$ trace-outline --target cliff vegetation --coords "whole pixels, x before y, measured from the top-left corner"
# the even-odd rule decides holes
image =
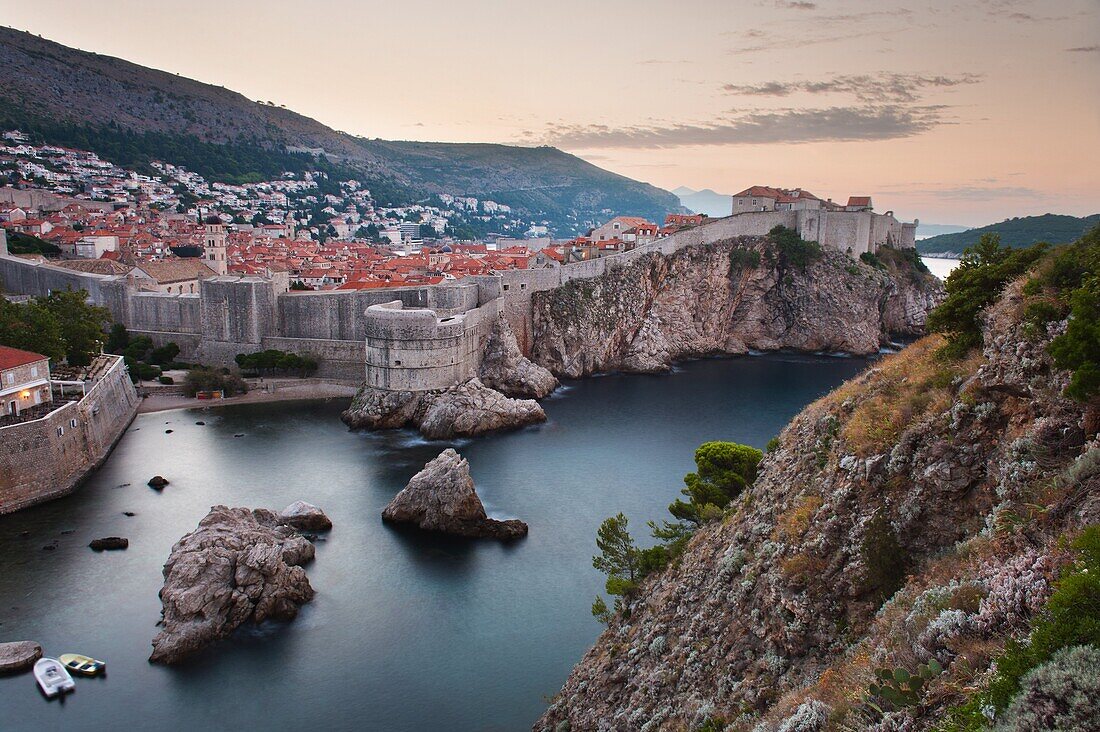
[[[947,282],[947,300],[929,321],[939,331],[888,357],[805,409],[781,433],[725,507],[697,512],[698,521],[670,521],[685,533],[681,552],[647,574],[638,560],[632,580],[613,607],[593,608],[609,627],[573,671],[535,730],[782,730],[1080,730],[1100,728],[1100,504],[1100,442],[1095,408],[1100,390],[1100,231],[1094,230],[1070,246],[1019,253],[989,237],[971,251]],[[602,527],[597,561],[608,557],[604,547],[632,547],[624,516]],[[621,578],[623,564],[600,567]]]

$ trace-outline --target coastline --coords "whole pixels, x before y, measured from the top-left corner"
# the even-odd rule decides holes
[[[321,383],[287,384],[270,384],[274,389],[269,391],[263,388],[252,389],[243,395],[217,400],[190,398],[177,393],[171,394],[152,393],[142,399],[138,407],[137,413],[142,414],[189,408],[214,408],[242,404],[337,398],[351,398],[356,394],[357,387],[349,383],[322,382]]]

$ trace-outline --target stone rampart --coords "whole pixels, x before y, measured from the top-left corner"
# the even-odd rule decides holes
[[[113,360],[112,365],[79,402],[69,402],[40,419],[0,428],[0,515],[70,493],[105,460],[136,414],[139,399],[121,357],[105,356]]]
[[[421,308],[405,308],[400,299],[390,302],[369,307],[365,313],[366,332],[366,382],[368,386],[389,390],[421,391],[446,388],[476,376],[486,339],[499,312],[499,299],[459,314],[441,317],[433,310]]]
[[[654,252],[668,255],[689,246],[741,236],[762,236],[779,224],[797,230],[802,237],[857,255],[882,245],[913,246],[915,225],[899,223],[893,216],[844,211],[782,210],[739,214],[719,219],[640,246],[632,251],[563,266],[510,271],[431,286],[354,291],[280,292],[273,282],[255,277],[222,276],[201,280],[198,294],[176,295],[136,292],[126,279],[80,273],[5,255],[0,249],[0,278],[9,291],[39,296],[55,289],[87,289],[91,301],[109,308],[116,320],[132,331],[148,335],[158,344],[174,340],[181,348],[181,359],[216,366],[232,366],[237,354],[271,348],[315,356],[320,362],[319,376],[354,379],[355,364],[372,380],[423,389],[444,380],[444,374],[469,374],[468,358],[442,345],[459,323],[476,330],[482,326],[477,312],[492,304],[493,312],[503,312],[525,354],[532,350],[531,294],[552,289],[572,280],[596,277]],[[393,302],[401,304],[393,317],[412,326],[423,318],[416,311],[428,311],[435,325],[426,343],[419,343],[413,327],[405,344],[396,331],[383,335],[370,329],[386,318],[366,315],[376,306]],[[393,353],[409,351],[405,358],[394,358]],[[470,347],[473,337],[464,339],[462,348]],[[465,313],[461,321],[444,321]]]

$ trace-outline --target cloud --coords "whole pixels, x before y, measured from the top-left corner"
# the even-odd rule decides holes
[[[781,8],[795,9],[798,10],[813,10],[817,8],[817,3],[803,0],[777,0],[776,5]]]
[[[928,88],[948,88],[979,82],[979,77],[970,73],[955,77],[881,73],[877,75],[839,75],[827,80],[783,82],[774,81],[751,85],[726,84],[722,88],[726,93],[745,96],[760,96],[785,97],[797,92],[813,94],[834,93],[850,94],[859,100],[868,103],[891,102],[896,103],[917,101]]]
[[[828,44],[870,37],[880,38],[884,36],[908,31],[908,28],[897,28],[890,30],[872,30],[861,32],[850,32],[811,36],[799,35],[764,34],[756,31],[752,31],[741,34],[744,39],[757,42],[727,50],[730,55],[742,55],[777,50],[794,50],[808,46]],[[767,40],[757,40],[765,37]]]
[[[910,191],[911,194],[930,196],[938,198],[973,201],[988,201],[1009,198],[1044,198],[1046,194],[1027,187],[1013,186],[998,186],[962,185],[950,188]]]
[[[1067,52],[1088,53],[1095,53],[1100,52],[1100,45],[1095,45],[1091,46],[1075,47],[1066,49]]]
[[[816,109],[753,110],[711,123],[615,127],[601,125],[553,124],[541,135],[531,136],[539,142],[569,149],[604,149],[619,148],[652,149],[690,146],[745,145],[834,141],[870,141],[911,137],[948,122],[943,119],[943,106],[866,105],[857,107],[835,107]]]

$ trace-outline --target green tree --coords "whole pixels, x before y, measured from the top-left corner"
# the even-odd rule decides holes
[[[161,346],[153,349],[150,355],[150,360],[152,364],[163,365],[173,362],[180,352],[180,348],[175,342],[169,342]]]
[[[58,323],[65,348],[66,359],[71,366],[87,366],[94,356],[101,352],[105,339],[105,329],[111,321],[110,312],[105,308],[89,304],[87,292],[83,290],[75,291],[56,291],[45,297],[38,299],[54,316]]]
[[[759,463],[763,456],[762,452],[752,447],[730,442],[711,441],[703,444],[695,451],[696,472],[687,474],[684,479],[686,487],[681,492],[689,501],[678,499],[669,505],[669,511],[674,517],[697,525],[722,514],[706,507],[723,509],[750,484],[755,480]]]
[[[1027,249],[1015,249],[1001,246],[998,234],[984,234],[975,246],[966,250],[958,266],[948,277],[945,283],[947,297],[929,316],[927,324],[929,330],[942,333],[948,341],[942,352],[946,356],[958,358],[982,344],[982,333],[979,318],[982,311],[997,299],[1007,283],[1024,273],[1045,253],[1047,245],[1039,244]]]
[[[36,299],[19,305],[0,297],[0,344],[10,347],[42,354],[57,362],[65,357],[65,344],[62,338],[60,325],[53,313]]]
[[[104,349],[109,353],[119,355],[123,354],[130,341],[130,336],[125,326],[120,323],[114,323],[110,328]]]
[[[628,530],[628,520],[624,514],[620,513],[605,520],[598,529],[596,543],[601,554],[593,557],[593,567],[611,577],[620,577],[635,582],[638,560],[638,550]]]

